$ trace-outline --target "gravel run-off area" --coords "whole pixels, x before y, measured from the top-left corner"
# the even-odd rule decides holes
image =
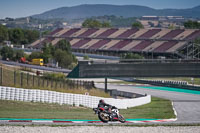
[[[39,126],[34,127],[24,126],[26,127],[20,126],[0,126],[0,133],[199,133],[200,131],[200,126],[190,126],[182,127],[184,126],[170,127],[161,127],[163,126],[155,127],[140,127],[118,126],[100,126],[102,127],[94,126],[76,126],[58,127]]]

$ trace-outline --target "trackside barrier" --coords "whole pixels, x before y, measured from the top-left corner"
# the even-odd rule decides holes
[[[147,80],[141,79],[143,80],[138,79],[134,79],[133,82],[144,84],[149,84],[157,86],[161,86],[168,87],[177,88],[184,89],[193,90],[200,91],[200,86],[188,84],[188,82],[184,81],[172,81],[174,82],[170,81],[156,80]]]
[[[18,101],[33,102],[52,103],[56,103],[61,105],[66,104],[76,106],[83,106],[91,108],[97,107],[98,103],[100,99],[104,99],[106,103],[113,105],[119,108],[120,109],[126,109],[132,107],[143,105],[151,102],[151,96],[149,95],[143,97],[130,99],[122,99],[106,98],[93,96],[76,94],[66,93],[62,93],[53,91],[41,90],[28,89],[18,88],[6,87],[0,86],[0,99],[5,100],[13,100]]]

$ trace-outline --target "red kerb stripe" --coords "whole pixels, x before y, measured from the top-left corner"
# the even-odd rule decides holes
[[[9,120],[9,122],[33,122],[30,120]]]

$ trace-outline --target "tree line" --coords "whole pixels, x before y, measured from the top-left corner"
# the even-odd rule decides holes
[[[110,22],[106,21],[104,21],[102,22],[95,19],[87,19],[82,23],[82,27],[87,28],[109,28],[113,27]],[[140,29],[145,27],[138,21],[134,21],[136,22],[133,22],[131,26],[133,27],[131,28],[139,28]]]
[[[192,21],[190,20],[184,23],[184,27],[188,29],[200,29],[200,23],[197,21]]]
[[[21,57],[25,57],[28,61],[31,61],[33,59],[40,58],[44,59],[44,63],[47,64],[48,64],[50,60],[56,60],[54,61],[59,63],[58,64],[59,67],[71,69],[76,66],[77,62],[77,61],[76,57],[72,54],[71,50],[71,46],[69,42],[65,40],[60,40],[54,47],[51,43],[49,44],[45,44],[41,51],[39,52],[33,52],[29,55],[25,54],[23,50],[14,50],[13,48],[6,46],[2,47],[0,50],[0,54],[3,60],[9,60],[16,61],[20,61]]]
[[[18,28],[14,28],[12,29],[5,27],[7,26],[0,25],[0,43],[3,43],[5,41],[11,41],[12,44],[20,45],[23,44],[29,44],[33,42],[38,39],[40,35],[39,31],[35,30],[30,30]]]

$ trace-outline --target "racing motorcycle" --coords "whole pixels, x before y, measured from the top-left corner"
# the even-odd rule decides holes
[[[125,123],[126,120],[125,119],[119,112],[119,110],[115,107],[114,106],[112,107],[105,106],[104,108],[99,107],[97,108],[93,108],[93,111],[96,112],[94,113],[98,115],[98,117],[102,122],[107,123],[109,121],[120,121],[121,123]]]

